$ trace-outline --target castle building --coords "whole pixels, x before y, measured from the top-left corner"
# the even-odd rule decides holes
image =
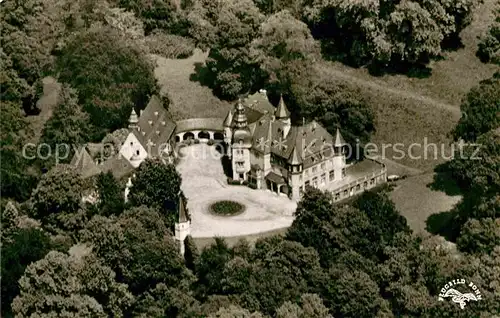
[[[308,185],[332,192],[336,201],[340,200],[375,186],[386,181],[386,171],[383,164],[369,159],[353,164],[346,164],[346,150],[348,146],[338,128],[333,136],[323,127],[315,121],[299,126],[292,125],[289,111],[282,97],[276,108],[268,101],[265,90],[247,98],[245,101],[239,100],[234,109],[230,110],[224,121],[224,138],[232,164],[233,179],[251,184],[257,189],[266,189],[277,194],[285,195],[294,200],[299,200]]]
[[[124,178],[131,175],[135,169],[147,158],[159,158],[168,164],[174,161],[174,151],[175,142],[174,133],[176,128],[176,124],[172,119],[168,111],[164,108],[160,99],[156,96],[152,96],[145,109],[141,113],[139,117],[133,108],[130,116],[128,129],[122,129],[113,133],[117,145],[117,149],[112,149],[116,152],[105,155],[107,144],[104,140],[100,143],[89,143],[81,147],[75,153],[70,164],[74,166],[81,174],[85,178],[94,176],[102,172],[111,171],[116,178]]]

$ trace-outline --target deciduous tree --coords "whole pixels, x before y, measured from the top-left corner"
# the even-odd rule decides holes
[[[34,191],[31,199],[33,203],[33,214],[35,218],[39,219],[44,223],[50,223],[50,220],[58,214],[67,213],[76,213],[81,203],[84,185],[81,177],[71,165],[57,165],[42,177],[39,183]]]
[[[3,241],[2,246],[1,271],[1,280],[2,316],[7,316],[11,311],[10,305],[12,301],[19,293],[19,289],[18,280],[22,277],[25,270],[28,265],[41,259],[50,251],[51,245],[49,236],[40,229],[29,228],[27,229],[17,229],[16,233],[14,234],[10,243]]]
[[[461,104],[462,117],[453,132],[454,140],[462,139],[468,142],[475,142],[480,135],[486,133],[491,130],[500,127],[500,78],[494,78],[483,81],[477,86],[471,89]]]
[[[80,316],[109,317],[107,316],[122,317],[133,302],[133,297],[127,289],[127,285],[116,282],[114,272],[108,267],[102,265],[96,257],[83,246],[79,246],[70,251],[70,255],[51,251],[42,259],[28,266],[24,275],[19,282],[21,292],[19,296],[14,299],[12,306],[14,313],[18,316],[27,316],[54,315],[58,314]]]
[[[156,81],[154,77],[152,63],[132,44],[128,44],[122,36],[115,30],[107,28],[84,32],[72,38],[62,50],[56,62],[60,80],[69,84],[78,91],[79,102],[90,115],[90,120],[97,130],[92,138],[100,140],[108,130],[114,130],[125,126],[131,111],[132,107],[144,108],[148,101],[149,96],[157,91]]]
[[[132,181],[133,184],[130,190],[129,197],[131,204],[135,206],[145,205],[157,209],[164,218],[166,224],[169,228],[173,229],[175,223],[178,219],[178,209],[179,195],[184,198],[183,194],[180,194],[181,177],[177,171],[174,165],[166,165],[159,160],[150,159],[146,159],[139,167],[136,171],[135,176]]]

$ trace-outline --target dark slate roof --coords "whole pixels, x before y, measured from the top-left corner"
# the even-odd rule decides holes
[[[120,154],[119,154],[107,160],[100,166],[102,172],[107,173],[105,172],[111,171],[111,172],[115,178],[120,179],[124,176],[132,172],[135,168]]]
[[[137,130],[138,134],[136,134],[134,129],[134,133],[145,149],[148,149],[148,144],[152,143],[152,148],[156,147],[162,143],[168,142],[176,128],[176,124],[171,117],[167,110],[163,107],[160,99],[155,95],[151,97],[151,98],[148,104],[140,116]],[[156,149],[152,150],[156,153]]]
[[[263,114],[267,112],[269,113],[273,113],[275,109],[275,108],[269,101],[265,92],[257,92],[253,94],[248,96],[247,96],[243,102],[245,106],[259,112]]]
[[[272,171],[268,173],[265,178],[277,184],[285,184],[286,182],[286,180],[280,175]]]
[[[90,177],[99,174],[100,172],[99,166],[95,163],[93,159],[88,152],[85,146],[81,146],[74,155],[70,163],[70,165],[74,167],[79,174],[84,178]]]
[[[291,160],[292,152],[296,149],[296,160],[303,163],[305,167],[311,166],[327,157],[333,155],[333,137],[322,126],[315,122],[312,122],[303,126],[291,126],[288,134],[284,138],[284,130],[286,124],[279,120],[273,120],[271,115],[267,114],[255,123],[251,124],[249,128],[253,135],[253,141],[252,146],[254,150],[264,154],[272,153],[288,161]]]
[[[350,175],[354,179],[361,178],[372,173],[378,172],[379,171],[384,168],[383,164],[374,160],[366,159],[364,160],[356,163],[350,166],[346,169],[346,173]]]
[[[179,223],[182,223],[187,222],[188,219],[187,216],[185,209],[184,204],[182,197],[183,196],[179,196],[179,205],[178,209],[179,217]]]
[[[192,118],[190,119],[186,119],[177,121],[177,127],[175,132],[177,133],[195,130],[202,130],[223,131],[223,119],[219,118]]]
[[[276,118],[288,118],[290,117],[290,113],[283,99],[283,97],[281,94],[280,99],[278,105],[276,109],[275,114]]]

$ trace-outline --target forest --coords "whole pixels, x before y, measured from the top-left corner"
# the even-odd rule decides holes
[[[441,230],[447,241],[413,232],[388,196],[389,188],[367,193],[348,203],[332,204],[330,194],[310,188],[298,204],[295,221],[286,234],[260,239],[253,245],[244,240],[230,247],[222,237],[206,248],[198,249],[192,237],[186,238],[186,255],[180,255],[172,234],[179,200],[187,200],[179,189],[182,181],[174,166],[148,160],[140,166],[127,203],[123,201],[124,182],[104,173],[94,180],[100,199],[97,204],[82,203],[81,196],[88,188],[87,181],[65,162],[56,164],[55,159],[26,159],[26,143],[45,143],[54,148],[61,144],[77,145],[113,137],[112,132],[125,127],[132,108],[143,110],[151,96],[160,92],[150,55],[157,54],[174,60],[189,57],[196,48],[209,52],[203,79],[218,98],[230,101],[264,87],[275,97],[284,96],[294,121],[317,120],[331,132],[343,126],[347,142],[368,142],[377,128],[373,108],[353,84],[327,80],[316,70],[325,61],[337,61],[353,67],[365,67],[375,74],[393,72],[407,77],[460,47],[460,32],[469,25],[480,0],[372,0],[366,1],[334,0],[5,0],[0,5],[2,24],[0,86],[2,128],[0,141],[1,217],[1,281],[2,317],[295,317],[300,318],[357,317],[492,317],[500,312],[500,73],[475,85],[463,99],[460,108],[463,115],[450,135],[453,140],[481,145],[479,160],[453,159],[439,167],[451,172],[463,195]],[[481,291],[483,300],[469,303],[465,311],[450,301],[437,302],[439,292],[446,283],[459,277],[475,283]],[[476,56],[483,63],[500,65],[500,3],[495,20],[480,40]],[[41,114],[37,102],[43,94],[43,80],[49,76],[61,83],[56,105],[47,120],[32,121]],[[167,109],[171,103],[167,94],[162,101]]]

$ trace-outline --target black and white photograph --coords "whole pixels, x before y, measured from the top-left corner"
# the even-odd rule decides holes
[[[500,0],[0,0],[0,256],[1,318],[397,318],[500,318]]]

